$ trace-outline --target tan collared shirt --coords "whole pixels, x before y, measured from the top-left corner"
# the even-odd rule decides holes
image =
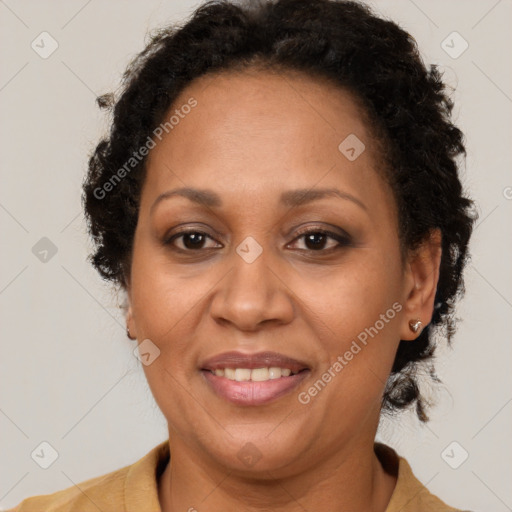
[[[158,479],[169,461],[169,444],[167,439],[136,462],[110,473],[84,481],[75,486],[51,494],[29,497],[8,512],[95,512],[99,510],[106,512],[161,512],[158,496]],[[393,449],[381,443],[375,443],[375,451],[385,470],[393,473],[397,472],[397,483],[385,512],[462,512],[448,506],[428,491],[414,475],[407,461],[397,455]]]

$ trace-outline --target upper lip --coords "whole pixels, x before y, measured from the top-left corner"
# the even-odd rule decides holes
[[[230,368],[241,368],[252,369],[270,367],[288,368],[295,373],[309,368],[307,364],[299,360],[271,351],[267,351],[250,354],[236,351],[222,353],[205,360],[200,367],[205,370],[212,370]]]

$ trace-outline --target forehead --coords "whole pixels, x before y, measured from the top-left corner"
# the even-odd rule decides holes
[[[278,191],[285,186],[310,187],[321,181],[324,186],[342,184],[354,190],[363,187],[371,191],[373,179],[382,188],[382,183],[376,171],[376,146],[370,135],[362,110],[353,96],[347,91],[323,79],[292,71],[280,72],[250,69],[242,71],[227,71],[206,75],[195,80],[182,91],[165,117],[164,122],[174,114],[174,124],[152,150],[148,158],[145,188],[151,196],[171,186],[192,184],[238,194],[242,191],[260,194],[268,193],[269,187]],[[193,108],[182,108],[192,101],[198,102]],[[357,158],[353,159],[354,153],[347,152],[354,148]]]

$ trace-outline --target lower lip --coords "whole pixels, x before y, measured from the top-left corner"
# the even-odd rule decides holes
[[[297,374],[261,382],[249,381],[244,381],[240,382],[217,376],[208,370],[201,370],[206,380],[216,394],[235,404],[240,405],[254,406],[269,403],[293,391],[309,374],[309,370],[303,370]]]

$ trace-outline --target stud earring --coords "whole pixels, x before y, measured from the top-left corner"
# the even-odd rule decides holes
[[[127,325],[126,329],[126,333],[128,338],[132,340],[136,339],[131,335],[129,327]]]
[[[409,326],[412,332],[415,333],[416,333],[421,330],[423,326],[422,322],[418,319],[413,320],[409,321]]]

